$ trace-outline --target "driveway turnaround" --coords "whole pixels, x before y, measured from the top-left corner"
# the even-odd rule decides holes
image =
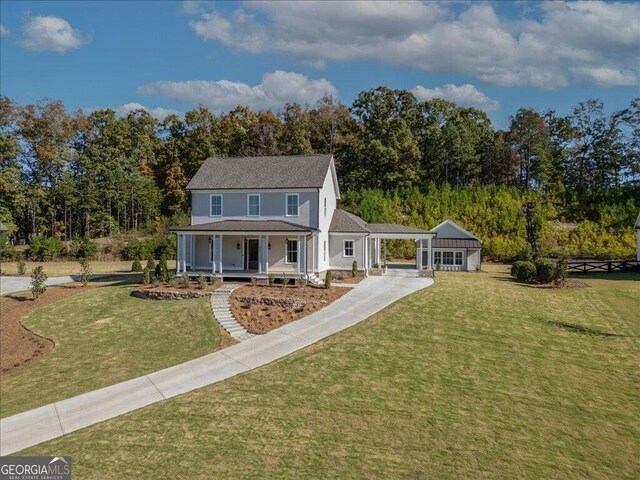
[[[182,364],[127,381],[8,417],[0,420],[0,455],[7,455],[37,444],[160,401],[218,382],[277,360],[333,334],[359,323],[402,297],[432,285],[433,279],[400,277],[370,277],[357,284],[351,291],[320,311],[263,335],[259,335],[225,349]]]

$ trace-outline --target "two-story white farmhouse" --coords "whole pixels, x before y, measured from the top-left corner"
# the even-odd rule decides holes
[[[368,224],[358,217],[336,207],[340,196],[334,160],[331,155],[298,156],[209,158],[186,186],[191,195],[192,213],[190,226],[172,228],[177,235],[177,271],[199,272],[226,277],[266,276],[269,272],[303,275],[314,280],[328,270],[350,270],[355,260],[360,272],[381,265],[381,241],[386,238],[416,240],[416,268],[431,268],[431,241],[435,233],[395,224]]]

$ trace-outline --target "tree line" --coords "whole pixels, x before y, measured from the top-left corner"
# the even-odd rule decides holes
[[[0,97],[0,219],[15,242],[27,242],[34,236],[56,236],[64,240],[79,236],[99,237],[138,231],[142,227],[159,229],[171,222],[186,222],[190,203],[184,187],[206,158],[213,156],[281,155],[334,153],[341,186],[353,211],[367,210],[352,199],[382,195],[391,206],[397,197],[422,198],[417,211],[399,207],[403,223],[432,226],[436,202],[451,195],[469,198],[496,191],[492,201],[501,202],[507,194],[518,201],[519,239],[526,238],[528,225],[538,224],[539,239],[545,232],[537,218],[545,215],[545,222],[574,222],[576,227],[588,220],[600,228],[623,228],[640,205],[640,99],[634,99],[625,109],[607,115],[602,101],[593,99],[578,103],[566,117],[523,107],[511,117],[508,130],[495,130],[485,112],[440,99],[419,102],[410,91],[381,87],[360,93],[350,108],[326,97],[310,108],[288,103],[281,111],[254,111],[244,105],[219,115],[200,105],[180,117],[172,114],[160,121],[141,109],[120,117],[111,109],[69,113],[61,102],[46,100],[24,106],[7,97]],[[446,215],[477,227],[478,234],[506,233],[486,227],[500,216],[498,204],[495,213],[478,211],[474,215],[448,210]],[[545,206],[550,203],[554,214]]]

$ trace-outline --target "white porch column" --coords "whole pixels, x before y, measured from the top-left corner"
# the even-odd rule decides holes
[[[428,252],[428,257],[427,268],[432,269],[433,254],[432,253],[432,238],[429,238],[428,241],[428,248],[427,246]]]
[[[423,250],[422,246],[423,240],[419,239],[416,243],[417,266],[418,270],[422,270],[422,260],[423,262],[422,255]]]
[[[303,237],[299,236],[297,238],[297,257],[296,270],[298,274],[299,274],[301,270],[302,252],[301,244],[302,244],[301,238]]]
[[[180,246],[181,242],[181,234],[177,234],[176,241],[176,275],[180,275],[180,260],[181,250]]]
[[[181,261],[182,259],[182,270],[180,271],[185,272],[186,270],[186,236],[184,233],[182,236]]]
[[[266,246],[265,255],[265,273],[268,274],[269,272],[269,237],[267,234],[265,237],[265,248]]]
[[[190,248],[191,246],[190,253],[190,257],[191,271],[195,270],[195,241],[195,235],[191,234],[190,237]]]
[[[218,237],[218,241],[215,247],[215,249],[217,254],[217,258],[219,273],[222,274],[223,272],[223,262],[222,253],[223,235],[219,235]]]
[[[267,247],[267,246],[264,240],[265,236],[264,235],[260,235],[258,239],[259,250],[258,255],[258,273],[261,274],[263,270],[263,267],[265,255],[265,251]]]
[[[381,260],[381,240],[382,239],[379,238],[375,239],[375,243],[376,247],[375,246],[376,254],[376,263],[380,269],[382,265]]]
[[[213,274],[215,274],[215,235],[211,235],[209,239],[209,251],[208,253],[211,261],[212,273]]]

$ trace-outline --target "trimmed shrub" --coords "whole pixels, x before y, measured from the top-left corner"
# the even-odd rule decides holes
[[[42,294],[46,291],[46,283],[47,277],[42,266],[38,266],[32,271],[31,278],[31,284],[30,288],[34,301]]]
[[[331,287],[331,283],[333,279],[333,274],[331,270],[327,270],[325,276],[324,284],[326,289],[328,289]]]
[[[82,258],[79,263],[80,265],[79,280],[83,287],[87,286],[90,280],[90,276],[92,272],[91,266],[86,258]]]
[[[155,276],[161,280],[161,281],[166,283],[169,279],[169,272],[166,257],[162,256],[159,261],[155,268]]]
[[[151,275],[155,276],[156,266],[155,262],[153,258],[154,257],[148,257],[147,260],[146,268],[149,270],[150,275]]]
[[[273,286],[275,282],[275,275],[273,273],[269,273],[268,276],[268,284],[269,286]]]
[[[565,256],[556,263],[554,272],[553,281],[556,286],[560,286],[564,285],[568,275],[568,262]]]
[[[516,279],[521,282],[530,282],[536,279],[537,273],[536,267],[534,263],[529,261],[522,261],[516,271]]]
[[[209,282],[211,286],[215,285],[218,281],[219,280],[216,274],[214,273],[211,274]]]
[[[134,260],[131,267],[131,272],[142,272],[143,270],[140,260]]]
[[[549,260],[544,259],[540,259],[535,262],[536,272],[536,277],[538,282],[545,283],[550,283],[554,279],[556,268],[556,264]]]
[[[17,263],[17,271],[18,275],[25,275],[26,271],[26,265],[24,259],[20,258]]]
[[[358,266],[357,261],[354,260],[352,264],[352,266],[351,273],[354,278],[358,275]]]
[[[151,272],[147,265],[143,271],[143,284],[145,285],[149,285],[151,282]]]
[[[512,277],[517,278],[518,274],[518,272],[524,262],[525,261],[520,260],[516,261],[511,265],[510,274]]]
[[[182,275],[182,288],[184,288],[186,289],[190,288],[190,280],[189,276],[187,272],[183,272]]]
[[[200,289],[205,289],[207,285],[206,279],[202,273],[203,272],[199,272],[196,279],[197,281],[197,288]]]
[[[307,285],[307,277],[302,275],[297,278],[297,283],[299,287],[302,287]]]

